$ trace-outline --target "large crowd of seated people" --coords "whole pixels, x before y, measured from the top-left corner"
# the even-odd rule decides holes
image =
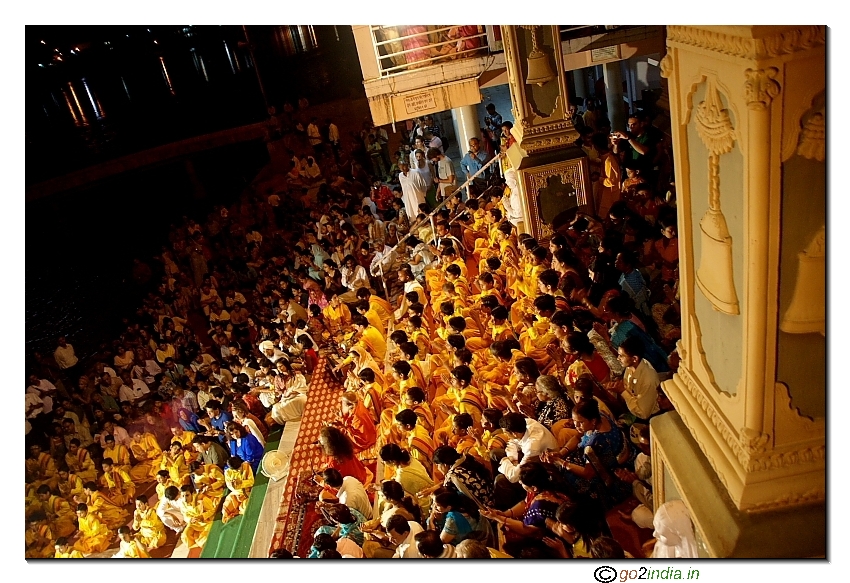
[[[116,556],[144,558],[175,536],[189,548],[203,547],[218,515],[224,523],[245,512],[270,431],[301,418],[320,365],[344,385],[337,416],[326,420],[315,449],[321,519],[308,557],[616,558],[630,555],[609,529],[613,514],[644,529],[653,526],[649,419],[672,409],[659,384],[677,369],[676,341],[679,337],[678,268],[675,197],[653,180],[652,137],[643,118],[630,118],[630,134],[589,134],[605,209],[602,217],[596,204],[577,209],[560,228],[537,240],[511,223],[510,193],[497,163],[430,219],[427,201],[408,216],[402,187],[391,197],[373,195],[388,186],[366,175],[355,156],[314,148],[322,175],[288,174],[284,182],[255,184],[231,208],[219,207],[201,222],[187,218],[173,229],[155,267],[151,291],[119,337],[84,364],[67,338],[61,338],[53,355],[34,360],[26,388],[26,557],[82,557],[114,549]],[[290,557],[293,549],[277,549],[271,556]],[[421,158],[440,160],[433,151]]]

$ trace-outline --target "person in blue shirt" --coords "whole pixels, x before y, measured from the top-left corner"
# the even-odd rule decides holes
[[[503,118],[496,110],[494,103],[490,103],[486,106],[487,116],[484,117],[485,124],[491,135],[491,139],[494,147],[494,151],[498,152],[499,148],[501,133],[501,127],[503,123]]]
[[[230,450],[231,456],[237,456],[251,465],[252,469],[256,474],[264,453],[263,445],[241,425],[232,421],[227,427],[228,433],[230,437]]]
[[[211,400],[206,403],[206,410],[208,414],[211,427],[213,432],[218,438],[221,443],[226,443],[225,424],[232,421],[232,414],[222,410],[222,404],[217,400]]]
[[[488,162],[489,157],[486,151],[480,149],[480,140],[475,137],[469,139],[469,149],[462,159],[460,165],[467,181]],[[473,183],[476,187],[483,189],[486,185],[486,180],[489,170],[476,177]]]

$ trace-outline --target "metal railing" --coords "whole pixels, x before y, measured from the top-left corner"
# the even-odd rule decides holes
[[[487,170],[493,163],[501,160],[501,154],[495,156],[490,160],[458,187],[432,210],[426,217],[416,223],[411,225],[407,234],[401,237],[396,245],[392,247],[388,253],[383,256],[387,257],[396,252],[398,247],[411,236],[415,236],[415,231],[421,228],[430,222],[432,231],[432,236],[436,234],[434,226],[434,216],[445,207],[452,198],[461,195],[463,189],[468,187],[476,178]],[[384,279],[383,266],[383,260],[370,268],[371,276],[380,276],[384,284],[385,291],[386,289],[386,283]],[[378,267],[377,273],[373,268]],[[386,301],[391,301],[388,296]],[[455,222],[453,218],[451,222]]]
[[[373,46],[381,77],[394,75],[452,60],[484,55],[488,53],[488,44],[487,33],[483,25],[453,25],[436,28],[424,26],[392,25],[371,25]]]

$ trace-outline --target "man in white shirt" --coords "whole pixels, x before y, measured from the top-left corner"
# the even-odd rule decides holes
[[[546,449],[558,449],[557,440],[547,428],[535,420],[525,417],[518,413],[507,413],[499,424],[511,438],[506,447],[505,452],[506,456],[500,460],[499,471],[512,483],[518,483],[521,466],[530,461],[535,461]]]
[[[54,358],[60,369],[72,380],[72,385],[76,385],[77,379],[79,375],[78,366],[78,359],[75,354],[73,346],[66,341],[65,337],[58,338],[58,345],[54,353]]]
[[[79,440],[81,447],[87,447],[93,443],[93,439],[89,430],[85,425],[75,423],[73,419],[67,417],[62,419],[63,436],[65,440],[66,446],[70,446],[71,440],[75,439]],[[101,445],[105,448],[105,441],[101,441]],[[129,436],[127,436],[128,442],[124,444],[129,445]]]
[[[118,394],[119,401],[124,402],[129,402],[135,405],[144,404],[145,396],[150,393],[150,389],[142,380],[135,378],[131,378],[129,373],[122,373],[121,378],[123,383],[119,389]]]
[[[547,428],[536,421],[525,417],[519,413],[510,412],[503,416],[500,425],[510,440],[505,448],[503,457],[501,451],[497,450],[492,453],[492,460],[499,463],[499,473],[494,484],[494,507],[500,510],[511,508],[525,497],[526,493],[519,481],[522,466],[529,462],[536,461],[541,454],[549,449],[558,449],[557,440]]]
[[[29,380],[29,384],[26,390],[27,394],[34,394],[40,398],[43,403],[43,412],[48,415],[52,413],[53,407],[53,396],[55,396],[58,390],[54,384],[45,379],[40,379],[35,375],[30,375]]]
[[[344,287],[348,288],[348,291],[340,295],[340,299],[344,302],[348,303],[352,303],[356,301],[356,290],[362,287],[370,287],[369,282],[368,275],[365,268],[357,263],[353,256],[349,255],[344,260],[344,266],[340,269],[341,273],[341,282]]]
[[[397,545],[395,552],[392,558],[422,558],[415,543],[415,536],[424,530],[419,523],[412,521],[408,521],[402,516],[397,514],[389,518],[386,527],[386,531],[390,542]]]
[[[326,486],[336,490],[336,499],[338,503],[343,504],[358,511],[368,520],[373,515],[373,508],[365,488],[361,482],[352,476],[342,476],[339,471],[333,468],[324,469],[322,476]],[[334,503],[333,499],[323,499],[323,502],[330,503]]]
[[[143,362],[144,366],[139,364],[135,365],[132,371],[132,377],[142,379],[147,385],[156,381],[155,377],[163,372],[161,367],[157,364],[155,360],[146,358]]]
[[[282,351],[275,347],[274,342],[267,340],[260,343],[259,346],[261,352],[267,359],[273,363],[282,358],[285,358],[285,355]]]
[[[398,258],[396,252],[382,241],[376,241],[371,248],[375,254],[370,265],[370,271],[373,275],[377,276],[383,271],[385,278],[389,278],[395,275],[395,270]]]
[[[422,174],[411,170],[409,165],[404,161],[399,164],[400,172],[398,177],[402,192],[402,197],[408,217],[413,223],[419,212],[419,205],[425,202],[428,188],[428,184]]]
[[[425,150],[416,149],[413,153],[413,164],[411,164],[411,170],[418,173],[422,176],[429,188],[433,182],[433,174],[431,164],[428,163]],[[411,221],[413,222],[418,213],[410,217]]]
[[[424,153],[428,151],[424,141],[423,137],[417,137],[413,149],[411,149],[409,156],[409,163],[410,167],[414,169],[418,167],[416,152],[420,151]]]
[[[32,392],[28,389],[25,394],[25,435],[29,436],[32,432],[33,439],[33,443],[41,441],[45,439],[45,430],[49,425],[49,418],[44,413],[44,405],[42,400],[36,393]],[[28,439],[27,444],[31,443]]]
[[[213,303],[223,307],[223,303],[217,291],[208,284],[202,286],[200,293],[200,302],[204,312],[208,317],[210,314],[210,307]]]
[[[328,138],[331,145],[334,156],[338,163],[339,159],[340,136],[338,127],[330,119],[326,119],[326,123],[328,124]]]
[[[618,349],[618,360],[626,368],[622,381],[616,381],[608,384],[607,388],[616,393],[621,394],[630,412],[641,420],[647,420],[659,410],[657,389],[660,383],[658,375],[652,365],[643,357],[644,351],[644,345],[638,337],[632,336],[625,339]]]
[[[318,121],[318,117],[312,117],[307,127],[307,134],[308,140],[317,157],[321,155],[322,138],[317,123]]]
[[[438,149],[442,153],[444,153],[444,148],[443,143],[440,137],[435,135],[431,135],[427,145],[429,149],[431,148]],[[426,139],[430,136],[427,134],[426,133]]]
[[[122,427],[117,425],[110,421],[106,421],[103,426],[101,433],[95,436],[98,440],[103,448],[107,447],[106,446],[105,436],[109,435],[113,436],[116,444],[122,444],[129,449],[131,443],[131,439],[127,431]]]
[[[453,161],[444,154],[438,149],[433,147],[428,149],[427,158],[428,160],[436,163],[436,171],[437,175],[434,178],[434,182],[438,185],[440,193],[440,198],[444,198],[456,183],[456,178]]]
[[[414,291],[419,295],[420,301],[423,305],[427,305],[427,300],[425,300],[425,294],[422,285],[414,278],[412,270],[409,265],[405,264],[400,267],[398,274],[398,281],[403,284],[403,292],[399,299],[399,307],[394,313],[395,320],[399,322],[406,314],[409,306],[409,302],[406,298],[407,293]]]
[[[272,321],[276,323],[281,323],[294,322],[300,319],[307,320],[309,316],[307,311],[299,304],[295,301],[292,295],[288,290],[284,290],[283,297],[278,300],[278,317]]]
[[[226,293],[225,304],[226,308],[231,309],[237,302],[244,306],[247,302],[243,294],[237,291],[233,290],[228,290]]]

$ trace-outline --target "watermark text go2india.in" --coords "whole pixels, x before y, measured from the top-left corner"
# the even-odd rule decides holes
[[[684,570],[671,567],[660,569],[652,569],[644,566],[636,569],[622,569],[618,570],[610,566],[602,566],[595,569],[594,574],[595,580],[601,583],[613,583],[616,579],[619,583],[623,583],[634,580],[679,580],[688,579],[695,580],[699,579],[699,570],[689,568]]]

